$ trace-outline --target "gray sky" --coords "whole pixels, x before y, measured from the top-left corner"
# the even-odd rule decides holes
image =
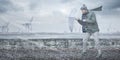
[[[0,0],[0,26],[4,25],[6,22],[10,22],[10,26],[9,24],[10,30],[11,32],[15,32],[21,30],[21,31],[25,31],[24,25],[23,27],[22,24],[29,21],[32,16],[34,17],[34,19],[32,23],[33,31],[34,32],[69,32],[68,23],[68,19],[70,12],[73,8],[77,10],[75,17],[80,18],[81,18],[80,6],[81,8],[82,4],[86,4],[87,5],[89,9],[91,9],[98,6],[102,5],[103,7],[103,11],[99,12],[95,12],[97,16],[97,20],[99,25],[100,31],[100,32],[104,33],[115,32],[120,32],[120,19],[119,21],[120,15],[120,1],[118,0]],[[74,32],[81,32],[81,26],[76,22],[75,21],[74,28]]]

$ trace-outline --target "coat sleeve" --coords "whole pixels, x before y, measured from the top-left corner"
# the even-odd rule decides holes
[[[86,22],[81,21],[83,20],[78,20],[78,23],[82,25],[84,25]]]
[[[89,16],[85,22],[88,23],[95,23],[96,21],[96,17],[95,13],[92,12]]]

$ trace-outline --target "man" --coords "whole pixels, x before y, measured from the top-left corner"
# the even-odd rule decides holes
[[[97,57],[100,57],[101,55],[101,51],[99,41],[98,35],[99,31],[99,28],[96,20],[96,16],[95,16],[94,12],[89,11],[85,5],[84,4],[81,8],[82,14],[82,19],[80,20],[81,19],[76,19],[82,26],[82,30],[85,35],[83,39],[83,54],[85,54],[87,49],[87,42],[89,38],[90,40],[90,36],[93,35],[94,36],[95,44],[95,48],[97,49],[98,53]]]

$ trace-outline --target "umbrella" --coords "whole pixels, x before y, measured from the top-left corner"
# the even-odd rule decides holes
[[[73,32],[74,23],[75,15],[77,11],[75,8],[73,8],[70,13],[69,15],[68,22],[69,20],[68,24],[69,22],[69,28],[70,32]]]

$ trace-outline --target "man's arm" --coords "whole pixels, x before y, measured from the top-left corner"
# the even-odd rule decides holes
[[[81,21],[83,20],[77,19],[75,17],[75,19],[79,24],[83,25],[87,22]]]

